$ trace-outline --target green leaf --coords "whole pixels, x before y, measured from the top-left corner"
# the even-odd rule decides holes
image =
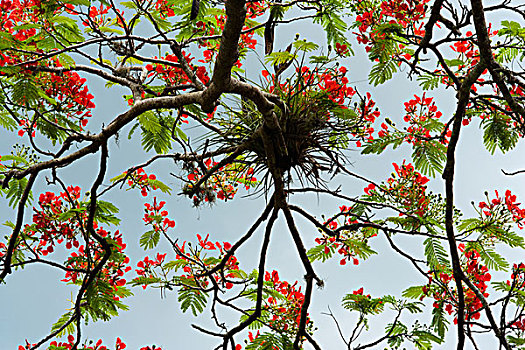
[[[57,321],[57,322],[52,325],[51,332],[55,332],[65,325],[72,315],[71,311],[62,315]],[[74,334],[76,329],[75,321],[69,323],[65,328],[56,335],[57,337],[61,337],[67,334]]]
[[[314,262],[312,261],[320,260],[324,262],[330,258],[331,258],[336,249],[334,245],[329,246],[323,245],[317,245],[308,250],[307,254],[310,261]]]
[[[161,123],[160,125],[159,119],[153,111],[148,111],[141,114],[138,118],[138,120],[143,129],[151,133],[159,133],[162,128]]]
[[[145,250],[155,248],[159,242],[160,238],[160,232],[155,230],[151,230],[146,232],[141,236],[140,241],[140,246],[144,248]]]
[[[299,51],[310,52],[318,49],[319,47],[319,45],[315,43],[307,41],[303,39],[302,40],[298,40],[293,43],[293,47],[297,50]]]
[[[434,331],[437,332],[438,335],[442,340],[445,336],[445,334],[448,328],[448,324],[449,322],[445,317],[445,312],[443,308],[443,302],[440,302],[437,308],[433,308],[432,312],[433,318],[432,316],[431,326]]]
[[[311,55],[309,59],[311,64],[324,64],[330,62],[330,59],[326,56],[320,55],[322,56],[317,56]]]
[[[465,64],[466,63],[459,59],[450,59],[452,60],[445,59],[445,62],[448,66],[452,67],[457,66],[464,66]]]
[[[12,97],[13,101],[18,104],[28,106],[32,106],[39,101],[40,93],[40,89],[30,77],[23,77],[16,81],[14,85],[13,84]]]
[[[483,139],[485,147],[493,155],[497,147],[504,153],[515,148],[520,136],[518,129],[513,127],[511,118],[505,114],[495,113],[484,119],[481,124],[484,131]]]
[[[282,51],[280,52],[273,52],[270,54],[266,56],[265,61],[267,63],[269,63],[273,65],[278,65],[286,63],[291,60],[295,57],[294,54],[291,53],[287,51]]]
[[[178,259],[176,260],[170,261],[163,264],[164,269],[168,270],[168,271],[173,269],[176,271],[181,268],[189,264],[189,262],[183,259]]]
[[[91,0],[69,0],[66,2],[74,5],[78,5],[89,6],[91,5]]]
[[[262,333],[257,336],[253,341],[246,345],[246,350],[293,350],[293,345],[291,341],[286,334]]]
[[[15,208],[19,202],[22,196],[28,181],[25,177],[21,179],[11,179],[6,189],[2,188],[2,192],[6,195],[6,199],[9,199],[9,206]],[[27,206],[33,200],[32,192],[30,192],[28,200],[26,204]]]
[[[379,62],[374,65],[371,70],[368,77],[369,78],[369,82],[375,86],[382,84],[391,79],[393,75],[397,70],[397,66],[395,61],[391,58],[384,62]]]
[[[178,301],[181,303],[181,309],[184,313],[190,308],[194,316],[196,316],[201,313],[202,313],[207,303],[208,294],[199,290],[187,289],[182,288],[179,291]]]
[[[422,173],[426,175],[435,176],[436,173],[442,173],[445,161],[446,161],[446,146],[433,139],[432,141],[421,142],[414,146],[412,156],[415,168]]]
[[[508,342],[512,344],[519,345],[525,345],[525,338],[518,338],[511,335],[509,335],[508,337],[507,335]]]
[[[488,246],[487,244],[483,244],[479,242],[469,242],[466,246],[465,251],[475,250],[479,253],[481,261],[491,270],[505,271],[509,268],[509,263],[500,254],[495,251],[493,247]]]
[[[171,188],[162,182],[156,179],[150,179],[148,178],[147,180],[149,185],[161,190],[161,192],[168,194],[171,194]]]
[[[441,78],[439,76],[427,75],[421,75],[417,77],[420,86],[425,90],[432,90],[438,87]]]
[[[119,34],[120,35],[124,35],[124,32],[121,30],[114,28],[101,26],[97,28],[102,32],[111,33]]]
[[[424,252],[427,259],[427,263],[432,270],[442,271],[444,268],[448,268],[449,264],[448,254],[444,248],[441,244],[439,240],[429,237],[424,242],[425,252]]]
[[[134,1],[122,1],[120,4],[125,7],[131,9],[137,9],[137,7]]]
[[[366,143],[362,149],[361,154],[381,154],[388,146],[392,146],[393,149],[395,149],[401,145],[402,145],[405,138],[405,136],[397,133],[387,135],[382,138],[378,138]]]
[[[426,294],[423,291],[423,286],[411,286],[402,292],[402,296],[408,298],[415,299],[419,299]]]

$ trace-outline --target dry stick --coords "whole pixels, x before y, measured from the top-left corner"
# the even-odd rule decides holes
[[[478,39],[478,45],[480,52],[480,57],[487,65],[488,69],[502,94],[512,111],[522,118],[515,120],[520,123],[522,134],[525,128],[524,122],[525,118],[525,108],[513,98],[503,78],[499,72],[505,70],[494,59],[484,13],[483,5],[481,0],[471,0],[472,10],[474,25]]]
[[[414,60],[412,64],[412,70],[416,66],[419,61],[419,55],[421,51],[427,48],[432,38],[433,33],[433,29],[437,22],[440,18],[440,13],[442,5],[445,0],[436,0],[432,6],[430,16],[428,21],[425,25],[424,30],[425,28],[425,34],[420,43],[413,56]]]
[[[299,329],[294,342],[294,348],[299,349],[300,338],[307,333],[305,329],[307,317],[307,313],[311,298],[313,279],[316,279],[318,285],[322,285],[322,282],[315,272],[307,255],[307,252],[295,223],[291,212],[286,202],[285,205],[282,209],[286,219],[287,224],[297,249],[302,263],[306,271],[305,279],[306,283],[305,298],[301,310],[301,316],[299,324]]]
[[[0,282],[4,282],[5,277],[12,272],[11,267],[11,261],[22,226],[25,209],[25,205],[33,185],[38,173],[33,173],[29,178],[23,193],[20,199],[17,212],[17,218],[16,222],[15,227],[9,241],[7,252],[4,258],[4,265],[1,273],[0,274]]]
[[[511,176],[523,173],[525,173],[525,170],[521,170],[513,172],[507,172],[502,169],[503,170],[501,170],[504,175]]]
[[[88,231],[102,247],[104,250],[104,254],[101,259],[83,281],[82,285],[77,295],[75,305],[75,309],[77,324],[77,337],[72,349],[75,350],[80,342],[81,330],[80,324],[81,316],[81,301],[87,289],[94,281],[100,271],[108,260],[111,254],[111,246],[106,239],[100,236],[94,229],[94,219],[97,206],[97,191],[104,179],[107,168],[107,163],[108,153],[107,142],[103,142],[101,146],[100,166],[98,174],[91,188],[90,195],[90,199],[88,217],[86,225]],[[86,241],[86,246],[89,244]]]
[[[465,302],[463,286],[461,282],[463,278],[463,272],[460,265],[460,260],[454,230],[454,194],[453,187],[455,164],[455,152],[459,138],[462,123],[469,100],[470,96],[470,89],[485,68],[483,61],[475,66],[472,70],[465,78],[458,91],[458,100],[452,128],[452,133],[447,150],[447,159],[444,171],[441,177],[445,180],[446,194],[445,222],[447,238],[449,245],[453,270],[453,274],[458,293],[458,313],[457,317],[458,323],[458,340],[457,349],[460,350],[464,349],[465,339],[464,327],[465,325]]]
[[[257,285],[256,302],[255,309],[251,315],[244,321],[239,324],[224,335],[223,349],[227,350],[228,341],[233,338],[234,335],[247,327],[257,319],[261,315],[262,299],[265,269],[265,265],[268,247],[270,242],[270,238],[273,225],[277,218],[278,214],[278,209],[274,208],[266,227],[263,243],[261,248],[258,271]]]
[[[242,0],[231,0],[226,2],[225,11],[227,17],[222,34],[219,49],[213,70],[213,74],[207,89],[204,92],[201,107],[204,112],[208,113],[213,111],[217,101],[223,92],[225,92],[231,86],[231,71],[239,56],[238,44],[240,39],[240,34],[244,25],[247,11],[245,5],[246,1]]]
[[[474,24],[478,38],[478,44],[480,51],[481,60],[486,64],[493,78],[508,104],[515,113],[521,116],[522,121],[525,117],[525,110],[511,95],[506,85],[498,71],[501,68],[494,59],[492,52],[487,26],[485,20],[483,5],[481,0],[471,0],[472,9]],[[464,276],[464,279],[467,284],[477,295],[480,294],[481,298],[478,296],[484,306],[487,317],[495,334],[500,340],[500,344],[506,349],[510,348],[504,334],[497,325],[484,297],[476,288],[471,287],[472,283]],[[523,122],[520,123],[523,129]]]

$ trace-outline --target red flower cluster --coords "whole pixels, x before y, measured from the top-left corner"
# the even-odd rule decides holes
[[[172,54],[168,54],[160,59],[166,61],[166,64],[147,64],[146,69],[150,72],[148,76],[151,77],[158,78],[170,85],[191,84],[191,79],[185,74],[183,70],[176,65],[179,62],[178,57]],[[210,79],[204,66],[197,66],[195,69],[195,73],[199,79],[203,84],[207,84]],[[189,53],[187,54],[183,51],[182,53],[187,63],[191,65],[191,63],[194,59]],[[156,55],[154,59],[157,59]]]
[[[202,288],[206,288],[209,284],[208,277],[200,275],[206,271],[202,268],[210,269],[214,267],[225,255],[233,246],[228,242],[214,242],[209,241],[209,234],[204,238],[199,234],[197,234],[198,243],[197,247],[186,248],[188,242],[184,241],[182,245],[176,244],[176,260],[168,263],[170,266],[165,266],[165,260],[166,254],[157,254],[156,259],[145,258],[137,264],[138,269],[135,270],[139,276],[150,278],[152,281],[146,281],[147,284],[143,284],[144,281],[139,278],[134,279],[136,283],[141,284],[144,289],[150,284],[163,283],[158,276],[166,276],[167,272],[175,266],[177,271],[182,266],[183,274],[177,279],[184,289],[186,284],[196,285]],[[223,269],[212,275],[215,283],[223,285],[227,289],[233,288],[233,279],[240,277],[236,272],[239,270],[238,262],[236,256],[231,256],[226,263]],[[215,251],[219,255],[216,257],[208,257],[206,251]],[[160,268],[161,274],[156,273]]]
[[[346,44],[344,44],[336,43],[335,48],[336,53],[341,56],[347,56],[351,53],[350,52]]]
[[[40,11],[41,1],[39,0],[0,0],[0,24],[3,29],[12,34],[15,40],[24,41],[36,35],[36,28],[18,28],[19,24],[32,23],[39,23],[38,15]]]
[[[301,287],[297,288],[297,281],[293,284],[280,280],[277,271],[273,270],[272,272],[265,272],[265,285],[278,293],[278,295],[270,297],[264,301],[264,308],[272,315],[268,325],[284,331],[296,332],[298,328],[300,320],[301,310],[304,300],[304,295],[301,291]],[[307,323],[311,321],[308,318]]]
[[[516,223],[519,228],[522,229],[525,222],[525,209],[522,209],[518,206],[522,203],[516,203],[517,197],[512,194],[510,190],[506,190],[504,198],[500,197],[498,192],[496,189],[495,192],[496,198],[489,200],[488,197],[486,202],[480,202],[478,206],[480,208],[481,212],[485,218],[495,217],[494,216],[503,218],[507,222],[511,220]]]
[[[31,239],[24,240],[25,243],[16,249],[31,251],[45,256],[54,252],[56,245],[64,243],[66,249],[78,248],[67,258],[65,264],[69,269],[65,274],[64,282],[78,283],[79,277],[85,275],[89,266],[93,266],[93,261],[100,261],[105,251],[95,238],[88,241],[89,257],[85,246],[79,243],[78,237],[87,231],[87,203],[80,201],[80,194],[81,190],[78,186],[74,187],[70,186],[58,196],[52,192],[47,192],[39,196],[39,209],[34,207],[33,224],[25,226],[23,234]],[[98,278],[118,290],[118,286],[122,286],[127,282],[122,276],[132,268],[128,266],[129,258],[123,253],[126,246],[119,231],[110,234],[95,221],[92,227],[98,235],[107,239],[113,249],[110,258],[103,267]],[[118,296],[113,297],[118,301]]]
[[[157,203],[157,200],[155,196],[153,199],[153,205],[148,204],[150,203],[145,203],[145,212],[143,220],[147,225],[151,225],[154,231],[159,232],[161,231],[165,233],[168,228],[175,228],[175,221],[171,220],[167,217],[169,213],[165,210],[162,210],[166,203],[165,201],[161,201]]]
[[[413,215],[424,216],[427,208],[430,202],[426,195],[426,184],[429,180],[428,178],[415,171],[414,166],[410,163],[405,165],[405,160],[401,166],[395,163],[392,163],[395,169],[395,173],[387,180],[385,185],[381,185],[381,188],[384,192],[388,200],[393,202],[408,215]],[[366,196],[375,197],[380,194],[373,184],[364,189]],[[402,216],[403,212],[398,215]]]
[[[479,260],[480,256],[476,250],[465,251],[465,245],[461,243],[458,247],[463,254],[463,257],[461,261],[462,267],[468,277],[484,297],[488,297],[487,288],[487,283],[492,279],[487,267],[481,264]],[[435,290],[431,293],[435,300],[434,307],[439,307],[441,303],[445,303],[445,310],[449,315],[457,313],[457,299],[454,295],[458,294],[453,288],[449,288],[448,285],[453,279],[452,273],[441,272],[439,276],[440,281],[447,287]],[[464,287],[465,308],[466,310],[465,320],[478,320],[480,317],[480,311],[483,307],[481,302],[472,289]],[[429,288],[425,287],[424,292],[429,293]],[[457,315],[454,319],[454,323],[457,324]],[[430,278],[429,286],[433,279]]]
[[[215,21],[209,21],[205,22],[201,21],[197,21],[194,31],[196,33],[203,36],[213,36],[224,29],[226,18],[226,14],[224,14],[214,16]],[[203,52],[203,59],[198,61],[204,63],[209,63],[213,62],[217,53],[220,44],[220,40],[199,40],[198,44],[200,48],[206,48]],[[254,23],[253,20],[263,15],[269,8],[267,1],[255,1],[246,3],[247,13],[246,18],[250,20],[245,23]],[[255,49],[257,42],[256,38],[254,40],[255,31],[247,31],[251,28],[249,25],[245,25],[239,41],[239,50],[242,56],[247,49]],[[241,63],[239,59],[235,65],[239,68],[241,67]]]
[[[404,103],[406,113],[403,120],[411,125],[406,129],[407,135],[405,139],[406,142],[416,145],[427,141],[422,138],[430,138],[431,136],[430,132],[432,127],[435,127],[435,120],[441,118],[442,114],[438,109],[432,97],[426,97],[424,92],[422,98],[414,94],[414,99]],[[451,135],[451,131],[449,129],[441,142],[444,144],[448,144],[448,139]]]
[[[156,176],[153,174],[148,175],[143,168],[140,168],[135,171],[130,173],[127,181],[128,185],[132,188],[140,188],[142,196],[146,197],[148,194],[148,190],[156,190],[157,188],[152,182],[156,181]],[[127,175],[127,171],[123,174]]]
[[[209,269],[213,268],[216,264],[219,261],[223,258],[227,251],[231,249],[232,245],[228,242],[209,242],[209,234],[203,239],[201,235],[197,234],[200,249],[196,251],[185,251],[186,240],[181,247],[177,245],[179,252],[176,256],[176,258],[186,262],[183,271],[188,275],[182,275],[181,277],[192,279],[198,279],[200,285],[207,286],[208,284],[204,277],[197,277],[195,276],[203,272],[202,268],[203,264]],[[221,284],[227,289],[233,288],[232,280],[238,277],[236,271],[239,271],[238,261],[235,256],[231,256],[226,263],[222,271],[213,275],[215,282]],[[200,253],[204,251],[217,251],[219,254],[217,258],[208,258]]]
[[[353,242],[357,241],[361,242],[366,240],[377,235],[366,230],[342,230],[338,232],[337,236],[329,236],[325,234],[315,239],[315,242],[319,245],[324,247],[324,255],[330,258],[334,251],[343,257],[340,261],[340,265],[346,265],[350,260],[355,265],[359,265],[358,254],[356,252],[356,248]],[[341,225],[349,225],[357,223],[356,217],[352,213],[352,207],[348,207],[343,205],[339,207],[340,211],[340,215],[344,218],[342,220],[338,218],[325,223],[326,226],[331,230],[336,230]],[[324,261],[327,258],[323,258]]]
[[[36,247],[35,251],[45,256],[54,251],[55,244],[60,244],[64,242],[67,249],[75,248],[79,248],[79,243],[76,237],[83,228],[83,224],[86,219],[85,213],[78,213],[79,221],[76,216],[67,221],[59,219],[67,212],[72,209],[81,209],[81,203],[79,202],[80,194],[80,187],[75,187],[69,186],[67,192],[62,193],[58,196],[52,192],[48,192],[39,195],[39,203],[40,209],[34,208],[33,221],[33,225],[26,226],[25,231],[31,238],[40,233],[38,246]]]
[[[132,268],[128,265],[130,260],[124,253],[126,246],[122,239],[122,236],[118,230],[112,235],[103,229],[98,227],[97,233],[102,237],[109,239],[112,244],[113,251],[110,260],[104,266],[101,271],[100,279],[106,282],[118,292],[118,288],[123,286],[128,282],[123,277],[125,273],[129,272]],[[89,260],[84,245],[80,245],[77,252],[72,252],[66,263],[68,267],[78,271],[66,271],[65,278],[61,281],[77,283],[80,272],[89,266]],[[92,259],[99,261],[104,254],[104,250],[91,240],[89,243],[91,249]],[[113,298],[119,301],[119,297],[115,295]],[[96,223],[93,227],[97,228]]]
[[[111,22],[112,22],[113,18],[107,15],[112,7],[108,6],[104,6],[102,2],[99,7],[92,6],[90,7],[88,16],[89,20],[86,19],[82,22],[84,26],[94,28],[110,26]]]
[[[364,44],[367,52],[371,50],[373,45],[385,38],[385,33],[380,32],[378,28],[383,25],[388,24],[395,24],[405,28],[412,27],[416,35],[424,35],[422,28],[423,23],[417,24],[425,17],[426,11],[426,4],[431,0],[418,0],[414,1],[408,0],[388,0],[382,1],[378,7],[376,3],[360,0],[354,6],[357,13],[356,21],[358,25],[357,42]]]
[[[147,255],[143,260],[138,262],[137,265],[138,269],[134,271],[140,276],[150,278],[155,278],[156,276],[154,270],[157,267],[161,267],[164,261],[167,254],[163,254],[157,253],[155,260],[151,260]],[[145,283],[142,287],[144,289],[148,288]]]

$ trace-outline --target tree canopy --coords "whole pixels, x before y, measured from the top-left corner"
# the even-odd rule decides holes
[[[316,335],[330,328],[337,331],[339,348],[473,348],[525,349],[525,264],[515,256],[523,255],[525,211],[516,195],[524,170],[503,171],[518,188],[480,188],[469,209],[457,205],[457,150],[465,128],[477,128],[486,151],[498,158],[518,147],[525,133],[525,27],[525,7],[517,1],[381,0],[128,0],[0,0],[0,123],[3,138],[0,162],[0,180],[5,222],[0,241],[0,288],[10,289],[10,281],[21,269],[41,265],[61,272],[62,281],[42,280],[39,284],[65,283],[72,288],[71,305],[42,336],[27,329],[18,349],[126,349],[126,338],[115,333],[116,339],[87,338],[81,330],[90,324],[117,318],[128,309],[127,299],[153,287],[177,296],[181,312],[195,315],[194,329],[216,340],[217,349],[324,349],[336,346],[318,341]],[[313,298],[324,287],[339,287],[335,280],[326,281],[319,266],[324,263],[344,273],[368,259],[384,264],[386,252],[375,247],[379,239],[419,277],[410,287],[375,296],[366,289],[373,276],[354,283],[363,287],[342,291],[341,318],[330,310],[323,322],[310,312]],[[185,219],[168,210],[177,195],[185,199],[176,205],[190,207],[231,206],[229,221],[245,215],[243,202],[256,201],[262,209],[227,239],[211,232],[189,238],[177,230],[176,223]],[[289,281],[282,278],[281,268],[268,263],[268,251],[287,236],[292,244],[285,259],[296,260],[303,270]],[[352,166],[352,158],[373,157],[393,149],[403,150],[398,157],[378,166],[391,174],[385,178],[371,178],[364,169]],[[399,75],[412,83],[413,97],[405,101],[383,101],[374,97],[378,86],[390,86]],[[368,62],[367,85],[351,82],[353,56]],[[123,192],[130,189],[144,215],[139,218],[124,210]],[[330,198],[337,208],[304,205],[304,198]],[[125,110],[111,114],[111,100],[124,92]],[[132,151],[117,153],[119,142],[135,143],[142,152]],[[381,113],[384,104],[399,104],[398,114]],[[147,254],[139,257],[127,252],[130,245],[140,246]],[[134,232],[122,229],[124,221],[134,221]],[[483,164],[468,171],[475,177],[483,173]],[[92,162],[89,171],[78,166],[86,159]],[[293,37],[282,35],[290,28],[300,31]],[[384,328],[377,328],[379,319],[388,319]],[[140,350],[162,349],[151,343]],[[245,252],[253,261],[239,258]],[[79,186],[88,176],[89,186]]]

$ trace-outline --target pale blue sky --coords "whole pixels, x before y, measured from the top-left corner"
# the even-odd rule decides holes
[[[311,314],[319,330],[314,336],[325,349],[342,349],[343,345],[330,318],[321,314],[331,308],[342,323],[345,330],[349,331],[355,318],[338,306],[343,295],[364,286],[365,292],[377,296],[388,293],[399,296],[406,287],[425,281],[411,267],[408,262],[392,253],[382,236],[372,239],[372,247],[380,253],[356,267],[352,265],[339,266],[338,259],[325,264],[315,263],[314,267],[325,281],[325,288],[314,292]],[[216,339],[201,334],[191,328],[189,324],[211,325],[208,311],[196,320],[191,314],[182,314],[173,291],[162,298],[157,290],[148,289],[144,293],[140,287],[133,289],[135,296],[126,300],[131,310],[107,323],[100,322],[83,328],[83,336],[94,339],[103,338],[107,345],[113,346],[117,335],[128,344],[128,350],[154,344],[166,350],[191,348],[210,349],[219,343]],[[70,305],[71,292],[75,290],[59,282],[64,275],[45,266],[30,266],[7,277],[7,286],[0,286],[0,349],[14,349],[26,339],[36,341],[49,332],[51,326]],[[511,171],[525,168],[523,140],[514,151],[502,156],[498,150],[493,157],[485,149],[482,143],[477,120],[464,129],[458,148],[456,174],[456,204],[471,215],[470,200],[477,202],[484,199],[483,191],[512,189],[521,201],[525,201],[525,175],[510,177],[502,176],[500,169]],[[195,209],[187,198],[157,194],[166,201],[170,216],[178,222],[174,231],[181,240],[194,239],[196,233],[209,234],[215,240],[234,240],[246,231],[265,204],[263,198],[237,198],[231,203],[220,202],[211,209],[207,207]],[[135,262],[144,257],[145,253],[138,245],[138,239],[145,230],[142,221],[144,200],[138,191],[114,191],[105,199],[114,201],[121,209],[120,217],[124,219],[120,228],[128,245],[127,251]],[[416,82],[406,80],[405,75],[401,73],[382,87],[370,88],[365,81],[354,84],[362,92],[373,91],[373,96],[383,114],[396,121],[403,117],[403,103],[419,91]],[[301,279],[304,274],[288,232],[280,219],[273,236],[267,270],[278,269],[282,278],[292,282]],[[391,162],[399,163],[410,154],[407,146],[394,151],[388,150],[383,155],[362,157],[356,152],[350,152],[349,157],[356,172],[379,182],[387,178],[393,170]],[[110,162],[107,179],[118,175],[130,166],[148,158],[140,149],[138,133],[129,143],[127,139],[127,128],[120,136],[120,144],[110,143]],[[90,125],[97,132],[97,125],[107,123],[127,106],[120,98],[122,91],[110,93],[99,82],[91,86],[97,107]],[[68,183],[86,188],[96,175],[97,156],[90,156],[59,172]],[[313,196],[291,198],[317,216],[336,212],[339,205],[348,203]],[[348,68],[351,82],[366,79],[369,67],[361,47],[354,45],[357,56],[343,61]],[[261,238],[260,231],[238,255],[242,266],[248,271],[255,266]],[[437,97],[439,109],[447,120],[455,108],[453,90],[426,93]],[[277,36],[283,43],[276,49],[284,48],[297,32],[305,33],[315,40],[322,30],[310,26],[289,28]],[[341,184],[348,195],[359,195],[367,183],[337,176],[331,183],[332,189]],[[171,184],[176,194],[181,186],[167,174],[178,171],[171,160],[156,164],[155,173],[162,179]],[[317,231],[303,220],[297,219],[306,244],[311,247]],[[402,238],[398,241],[415,254],[422,255],[421,241]],[[382,335],[384,324],[390,321],[385,319],[371,325],[371,337],[364,336],[363,340],[373,340]],[[13,219],[12,212],[1,200],[2,222]],[[443,181],[438,176],[428,185],[436,192],[443,192]],[[7,136],[2,143],[0,154],[9,153],[13,138]],[[60,191],[54,187],[45,188],[42,173],[35,194],[45,191]],[[430,309],[419,318],[422,322],[430,322]],[[247,66],[249,71],[258,65],[254,59]],[[10,232],[3,226],[0,230],[2,236]],[[225,320],[232,321],[232,314],[228,311]],[[32,219],[29,209],[26,215],[27,220]],[[131,279],[134,273],[129,273],[126,278]],[[446,344],[439,349],[448,349]],[[454,330],[449,337],[454,338]]]

